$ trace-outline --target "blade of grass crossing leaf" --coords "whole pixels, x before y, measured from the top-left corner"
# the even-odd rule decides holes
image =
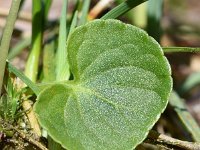
[[[40,92],[39,87],[38,89],[35,83],[34,83],[27,77],[19,70],[16,68],[10,63],[8,63],[8,68],[10,72],[11,72],[21,79],[27,86],[31,88],[36,95],[38,95]]]
[[[128,0],[124,2],[119,5],[107,13],[102,17],[100,18],[103,19],[114,19],[122,15],[130,10],[135,7],[148,0]]]
[[[1,95],[1,90],[3,82],[4,74],[6,63],[7,56],[8,54],[9,46],[13,30],[16,18],[17,18],[18,12],[20,5],[21,0],[14,0],[16,1],[12,1],[12,3],[6,23],[2,37],[0,45],[0,93]]]
[[[193,138],[196,142],[200,142],[200,129],[198,125],[192,116],[187,110],[186,106],[183,100],[174,92],[172,92],[169,103],[170,103],[171,106],[173,106],[175,111],[184,125],[185,125],[186,129],[190,132]]]
[[[154,37],[154,39],[156,39],[159,43],[161,34],[162,31],[161,30],[160,21],[162,16],[163,4],[163,0],[152,0],[148,1],[148,10],[147,15],[148,13],[147,22],[147,31],[150,36]]]
[[[84,0],[83,3],[81,13],[81,17],[79,23],[79,25],[82,25],[86,23],[87,22],[87,18],[90,4],[91,0]]]
[[[66,43],[67,35],[66,22],[66,18],[67,6],[68,2],[67,0],[63,0],[63,4],[62,9],[60,21],[59,34],[58,48],[57,53],[57,59],[56,69],[57,67],[56,74],[56,80],[59,81],[64,80],[68,80],[70,75],[69,69],[69,65],[67,60],[67,56]]]
[[[13,47],[10,51],[8,55],[8,60],[12,59],[16,56],[21,53],[24,48],[28,47],[31,43],[31,39],[29,38],[25,38],[27,39],[23,39]]]
[[[145,28],[147,25],[147,3],[149,2],[145,2],[138,6],[134,9],[127,13],[127,16],[128,14],[129,18],[133,18],[131,19],[132,21],[132,23],[138,27]]]
[[[128,19],[131,23],[132,24],[133,24],[138,27],[145,28],[147,23],[147,2],[145,2],[140,5],[131,10],[125,14],[123,15],[128,18]],[[116,3],[119,4],[125,1],[123,0],[116,0]]]
[[[77,25],[78,17],[78,11],[75,11],[74,15],[73,16],[70,28],[69,33],[69,34],[74,30]]]
[[[162,48],[165,53],[178,52],[200,52],[200,47],[162,47]]]
[[[42,6],[42,2],[41,0],[39,1],[33,0],[32,3],[33,1],[32,16],[33,14],[32,29],[32,48],[30,53],[28,59],[25,70],[25,73],[26,75],[31,81],[36,82],[37,77],[38,73],[39,58],[42,45],[42,41],[43,23],[43,15]]]

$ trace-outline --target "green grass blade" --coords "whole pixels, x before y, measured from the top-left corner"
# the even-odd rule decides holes
[[[133,24],[138,27],[145,28],[147,25],[147,3],[149,2],[146,2],[142,3],[142,4],[138,6],[134,9],[128,12],[127,14],[129,14],[129,18],[131,19]]]
[[[193,138],[196,142],[200,142],[200,129],[198,125],[192,116],[187,110],[186,106],[183,100],[174,92],[172,92],[169,103],[170,103],[170,104],[174,109],[180,119],[185,126],[186,128],[191,134]]]
[[[21,52],[24,48],[29,46],[31,43],[31,39],[27,38],[25,39],[24,39],[18,43],[15,47],[11,49],[8,55],[8,58],[9,60],[13,58]],[[45,5],[44,10],[44,18],[47,19],[50,7],[51,7],[52,1],[53,0],[43,0],[44,2],[44,7]],[[22,5],[22,1],[21,3],[20,7]]]
[[[38,72],[39,59],[42,46],[43,27],[43,19],[42,0],[38,1],[33,0],[32,3],[33,1],[32,16],[33,14],[32,29],[32,48],[30,53],[28,59],[25,70],[25,73],[26,75],[31,81],[36,82],[37,78]]]
[[[35,84],[27,77],[19,70],[10,63],[8,63],[8,70],[14,74],[22,80],[28,87],[32,89],[32,90],[37,96],[40,92],[40,89],[35,85],[37,84]]]
[[[23,49],[27,47],[31,44],[31,39],[29,38],[25,38],[27,39],[22,39],[19,43],[15,44],[17,45],[11,49],[8,55],[8,60],[11,60],[12,59],[19,54],[20,54]]]
[[[16,0],[12,1],[12,3],[9,14],[7,18],[6,24],[4,30],[1,41],[0,46],[0,93],[1,95],[1,91],[3,82],[5,68],[7,56],[8,54],[9,46],[12,34],[13,31],[16,18],[17,18],[18,12],[20,5],[21,0]]]
[[[122,15],[138,5],[139,5],[144,2],[148,0],[128,0],[124,2],[119,5],[107,13],[102,17],[100,18],[103,19],[114,19]]]
[[[160,39],[161,33],[162,32],[160,24],[160,21],[162,17],[163,7],[163,0],[150,0],[152,1],[148,1],[148,11],[147,15],[148,13],[147,22],[147,30],[148,34],[158,41],[159,43]]]
[[[125,14],[124,13],[124,17],[126,17],[130,22],[132,24],[136,26],[141,28],[145,28],[147,24],[147,3],[149,2],[145,2],[140,5],[129,11]],[[125,1],[123,0],[116,0],[116,3],[119,4]]]
[[[178,52],[200,52],[200,47],[162,47],[162,48],[165,53]]]
[[[48,43],[44,46],[43,61],[43,71],[44,77],[43,82],[55,81],[56,77],[55,72],[55,62],[51,60],[55,60],[55,41],[50,42],[52,43]]]
[[[184,93],[189,91],[196,86],[200,84],[200,72],[197,72],[193,73],[190,75],[189,76],[184,82],[178,90],[178,92],[180,95],[184,94]]]
[[[75,11],[74,15],[72,19],[71,25],[69,30],[69,34],[74,30],[77,25],[78,17],[78,11]]]
[[[44,7],[45,5],[44,12],[44,18],[47,19],[48,17],[49,10],[51,6],[52,2],[52,0],[43,0],[44,2]]]
[[[56,80],[59,81],[64,80],[68,80],[70,75],[69,66],[67,59],[67,55],[66,44],[67,36],[66,21],[66,16],[68,0],[64,0],[62,9],[60,21],[59,34],[58,48],[57,52],[57,56],[56,61],[57,59],[56,68],[57,68],[56,73]]]
[[[81,17],[79,23],[79,25],[82,25],[86,23],[87,22],[87,18],[90,4],[91,0],[84,0],[83,3],[81,13]]]

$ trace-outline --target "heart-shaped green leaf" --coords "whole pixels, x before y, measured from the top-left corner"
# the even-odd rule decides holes
[[[142,30],[131,25],[128,25],[116,20],[96,20],[78,28],[71,34],[67,44],[69,62],[74,79],[73,81],[67,81],[62,84],[55,84],[41,92],[36,103],[34,108],[42,127],[48,130],[49,135],[56,141],[69,150],[130,150],[134,148],[145,139],[149,131],[158,119],[163,111],[166,107],[171,90],[172,84],[169,65],[166,59],[163,55],[162,49],[156,41],[150,37]]]

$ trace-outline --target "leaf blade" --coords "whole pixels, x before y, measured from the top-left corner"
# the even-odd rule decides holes
[[[127,25],[115,20],[97,20],[77,28],[70,35],[67,45],[69,61],[71,71],[74,76],[74,81],[69,81],[63,85],[68,87],[64,93],[71,94],[65,99],[66,105],[61,107],[53,103],[54,108],[47,108],[46,113],[41,111],[43,106],[39,103],[43,101],[50,104],[48,97],[42,98],[44,94],[60,90],[54,84],[51,92],[45,89],[39,97],[35,107],[35,112],[41,116],[45,115],[47,116],[39,119],[43,126],[48,129],[50,135],[68,149],[132,149],[142,142],[165,108],[167,104],[172,85],[171,78],[171,73],[169,65],[160,46],[142,30],[130,25]],[[55,114],[56,110],[59,110],[59,116],[64,116],[64,123],[58,124],[54,124],[50,127],[46,122],[48,113]],[[51,131],[52,126],[57,129],[61,126],[65,126],[64,133],[67,138],[59,138],[59,134]],[[49,117],[53,120],[57,115]],[[58,93],[62,98],[62,93]],[[52,96],[50,96],[50,101],[52,101]]]

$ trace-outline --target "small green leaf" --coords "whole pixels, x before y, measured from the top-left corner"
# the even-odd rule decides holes
[[[133,26],[125,24],[119,21],[113,20],[96,20],[75,29],[70,36],[67,45],[68,54],[71,71],[74,77],[74,81],[68,81],[62,84],[55,84],[47,88],[41,92],[35,105],[34,109],[42,126],[46,129],[51,137],[56,141],[69,150],[129,150],[134,148],[145,139],[149,131],[158,119],[166,107],[172,86],[170,67],[166,59],[163,55],[163,51],[156,41],[150,37],[142,30]]]

